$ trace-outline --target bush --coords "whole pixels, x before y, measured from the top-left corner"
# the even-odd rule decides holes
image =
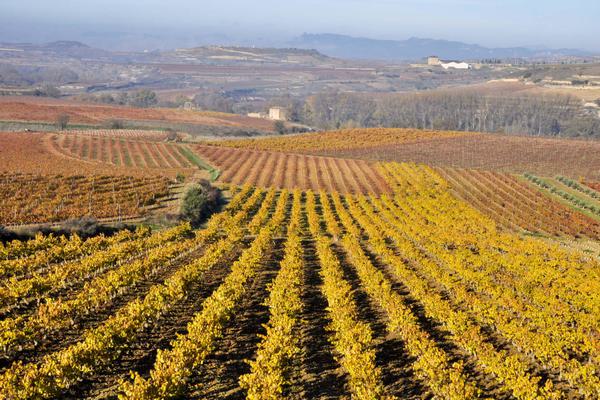
[[[158,103],[158,99],[156,93],[152,91],[145,89],[140,90],[134,93],[129,96],[129,104],[132,106],[145,108],[153,106]]]
[[[124,129],[125,126],[123,121],[118,119],[108,119],[110,120],[106,121],[106,125],[108,129],[113,129],[117,130],[120,129]]]
[[[76,234],[82,237],[89,237],[97,235],[99,231],[99,227],[98,223],[96,219],[92,217],[81,217],[83,218],[73,219],[69,220],[64,223],[62,228],[70,234]]]
[[[176,181],[179,183],[181,183],[185,182],[185,175],[181,173],[177,173],[176,177]]]
[[[285,123],[282,121],[276,121],[274,124],[274,128],[277,133],[280,134],[285,134],[287,130],[286,127]]]
[[[69,115],[65,114],[61,114],[57,117],[56,121],[56,125],[58,129],[63,130],[67,128],[70,119]]]
[[[169,128],[165,130],[166,134],[166,140],[168,141],[181,142],[181,138],[177,132],[170,128]]]
[[[571,81],[571,83],[572,85],[577,86],[587,85],[589,84],[589,80],[588,80],[575,79]]]
[[[36,89],[35,88],[34,94],[35,96],[46,97],[50,97],[57,98],[61,96],[61,93],[59,89],[51,85],[45,85],[40,88]]]
[[[10,238],[10,234],[9,233],[4,227],[5,226],[0,225],[0,241],[4,241],[9,239]]]
[[[211,215],[219,209],[221,197],[219,189],[212,187],[208,181],[204,180],[198,184],[194,185],[186,192],[181,209],[181,215],[182,219],[189,221],[192,225],[196,227],[206,220]]]

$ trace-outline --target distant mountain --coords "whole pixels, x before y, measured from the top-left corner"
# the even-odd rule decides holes
[[[245,47],[219,46],[203,46],[201,47],[178,49],[172,52],[161,52],[161,56],[190,63],[273,63],[313,65],[328,62],[336,61],[313,49],[283,48],[267,48]]]
[[[43,44],[21,43],[0,43],[0,55],[4,52],[9,55],[21,54],[25,57],[36,59],[80,60],[115,63],[170,63],[193,64],[250,64],[254,63],[263,64],[316,65],[339,63],[344,63],[344,61],[331,58],[313,49],[285,48],[266,48],[231,46],[218,46],[214,45],[161,51],[157,50],[149,52],[128,52],[110,51],[92,47],[77,41],[57,41]],[[8,74],[8,69],[3,73]]]
[[[31,53],[35,53],[49,55],[56,57],[79,59],[105,59],[112,56],[112,53],[108,51],[91,47],[78,41],[56,41],[54,42],[40,44],[24,43],[0,43],[1,47],[23,51]]]
[[[593,55],[589,52],[573,49],[533,49],[524,47],[502,48],[488,48],[475,44],[469,44],[455,41],[415,38],[404,40],[381,40],[334,34],[304,34],[291,42],[290,46],[307,49],[314,49],[329,56],[350,59],[369,59],[393,61],[408,60],[418,60],[431,55],[436,55],[444,59],[474,60],[495,58],[500,59],[516,58],[539,59],[566,57],[570,56],[579,57],[588,57]]]

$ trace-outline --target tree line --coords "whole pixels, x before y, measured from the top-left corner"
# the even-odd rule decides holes
[[[323,129],[332,129],[362,127],[387,127],[490,132],[513,134],[524,134],[540,136],[573,136],[600,137],[600,120],[598,116],[584,111],[580,101],[572,96],[562,95],[528,95],[505,93],[495,94],[473,91],[448,90],[435,92],[386,95],[371,95],[354,93],[326,92],[312,96],[305,102],[301,117],[303,123]]]

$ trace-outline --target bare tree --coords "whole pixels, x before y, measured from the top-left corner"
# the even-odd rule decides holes
[[[400,94],[374,97],[366,94],[327,92],[316,95],[308,99],[305,106],[304,122],[323,129],[332,129],[350,127],[370,127],[375,126],[426,129],[494,132],[536,135],[589,135],[600,122],[599,118],[583,114],[581,103],[573,97],[564,95],[516,95],[510,92],[493,94],[472,90],[449,90],[430,93]]]

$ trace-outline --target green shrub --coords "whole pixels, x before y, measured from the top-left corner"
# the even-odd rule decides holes
[[[209,182],[204,180],[197,184],[193,185],[185,194],[181,208],[181,217],[185,220],[189,221],[192,225],[196,227],[206,220],[211,215],[219,209],[221,197],[219,189],[211,186]]]

